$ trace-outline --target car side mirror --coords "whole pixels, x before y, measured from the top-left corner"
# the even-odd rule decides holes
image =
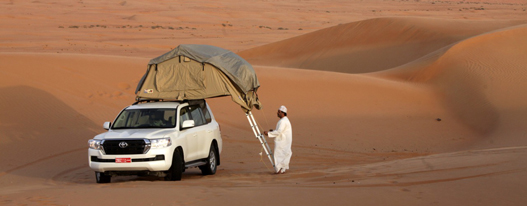
[[[195,126],[195,121],[193,120],[186,120],[184,121],[183,121],[182,125],[182,129],[185,129],[190,128]]]
[[[105,130],[109,130],[109,129],[111,126],[111,122],[107,121],[108,122],[104,122],[103,127]]]

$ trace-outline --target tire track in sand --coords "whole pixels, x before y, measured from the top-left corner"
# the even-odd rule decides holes
[[[52,155],[47,157],[41,158],[31,162],[27,163],[5,171],[0,173],[0,178],[1,178],[5,175],[15,171],[40,163],[44,161],[49,161],[47,160],[53,159],[58,157],[76,152],[87,149],[84,147],[81,148],[78,148],[73,150],[69,150],[64,152]]]

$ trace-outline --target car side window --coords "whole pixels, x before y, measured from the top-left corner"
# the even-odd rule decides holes
[[[180,128],[182,128],[183,123],[185,120],[189,120],[191,119],[188,111],[189,108],[187,107],[185,107],[180,110]]]
[[[212,120],[211,115],[205,103],[201,104],[200,105],[200,106],[202,110],[202,112],[204,116],[206,123],[210,123]]]
[[[190,109],[191,117],[195,122],[195,126],[199,126],[205,124],[205,119],[203,115],[201,107],[198,105],[193,105],[189,107],[191,108]]]

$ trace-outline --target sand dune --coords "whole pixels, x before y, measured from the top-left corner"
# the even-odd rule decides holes
[[[75,2],[59,0],[52,2],[37,1],[27,2],[12,1],[0,3],[0,23],[5,29],[0,31],[0,181],[0,205],[212,205],[324,205],[523,205],[527,200],[527,166],[527,123],[527,73],[527,29],[524,2],[515,0],[499,1],[312,1],[299,3],[295,1],[225,1],[212,3],[207,1],[180,2],[136,1],[107,2],[86,0]],[[203,177],[196,167],[185,172],[181,182],[167,182],[155,177],[115,177],[110,184],[96,184],[93,171],[87,166],[86,141],[102,131],[103,121],[111,121],[123,107],[133,103],[135,86],[145,71],[147,62],[181,43],[207,43],[238,51],[253,64],[261,84],[258,93],[265,109],[253,112],[263,130],[273,128],[277,120],[274,112],[282,104],[287,106],[294,129],[293,157],[290,171],[285,175],[272,175],[266,158],[259,155],[261,149],[241,109],[227,97],[208,99],[221,128],[224,145],[221,164],[216,175]]]
[[[405,64],[458,41],[483,33],[527,22],[513,21],[472,21],[448,20],[421,18],[379,18],[349,23],[332,27],[281,41],[239,52],[239,54],[253,64],[340,72],[349,73],[364,73],[384,70]]]
[[[427,57],[392,70],[378,73],[379,76],[402,78],[406,81],[423,83],[432,85],[443,98],[444,106],[454,114],[466,125],[482,135],[492,134],[499,126],[508,125],[517,125],[518,117],[525,114],[525,106],[523,102],[527,102],[525,94],[527,86],[526,80],[527,62],[523,57],[524,53],[523,49],[527,44],[527,25],[507,28],[473,37],[431,54]],[[511,114],[519,115],[515,118],[505,118]]]
[[[240,54],[256,64],[268,65],[281,64],[285,66],[308,65],[304,68],[328,71],[337,71],[349,73],[361,73],[360,68],[368,68],[368,72],[376,71],[375,67],[367,64],[386,64],[372,76],[410,83],[416,83],[415,87],[429,87],[439,105],[468,128],[481,135],[490,135],[501,125],[515,124],[518,118],[513,118],[509,121],[502,117],[501,113],[524,113],[525,95],[516,95],[526,93],[525,65],[523,48],[527,46],[525,36],[527,26],[523,25],[494,30],[505,25],[490,25],[483,22],[462,22],[438,20],[432,24],[425,24],[425,19],[407,19],[377,19],[341,25],[242,52]],[[386,45],[394,45],[395,50],[387,55],[398,59],[371,60],[371,58],[382,58]],[[390,29],[400,31],[397,35],[391,35],[384,23],[395,24]],[[364,47],[377,47],[373,56],[364,51]],[[335,58],[343,61],[337,61],[326,51],[341,51]],[[361,51],[370,58],[364,58],[352,49]],[[404,49],[420,54],[412,56]],[[445,45],[437,46],[432,41],[440,42]],[[319,38],[339,35],[340,38]],[[408,30],[401,26],[402,22],[407,24]],[[379,41],[368,41],[368,39],[378,39]],[[356,88],[356,86],[349,86],[343,88]],[[398,63],[403,65],[395,68]],[[293,62],[286,63],[289,59]],[[365,38],[357,38],[358,35]]]
[[[130,63],[131,59],[121,57],[119,62],[110,57],[87,55],[29,54],[12,54],[0,54],[2,65],[0,105],[2,109],[0,117],[1,122],[0,147],[4,154],[0,159],[2,163],[2,171],[0,175],[13,174],[18,174],[17,170],[33,165],[39,161],[55,158],[59,155],[81,154],[85,152],[86,137],[94,135],[101,132],[100,126],[101,116],[107,118],[108,114],[113,113],[129,103],[132,93],[128,85],[136,80],[137,76],[132,72],[123,72],[119,75],[105,75],[113,72],[113,66],[118,65],[132,71],[137,63]]]

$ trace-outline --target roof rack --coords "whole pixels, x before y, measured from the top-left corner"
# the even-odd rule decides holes
[[[203,99],[193,100],[185,100],[167,99],[158,99],[142,98],[136,97],[136,102],[135,102],[131,105],[136,105],[140,103],[158,102],[178,102],[185,103],[187,102],[191,104],[200,104],[201,102],[205,102],[207,101]]]

